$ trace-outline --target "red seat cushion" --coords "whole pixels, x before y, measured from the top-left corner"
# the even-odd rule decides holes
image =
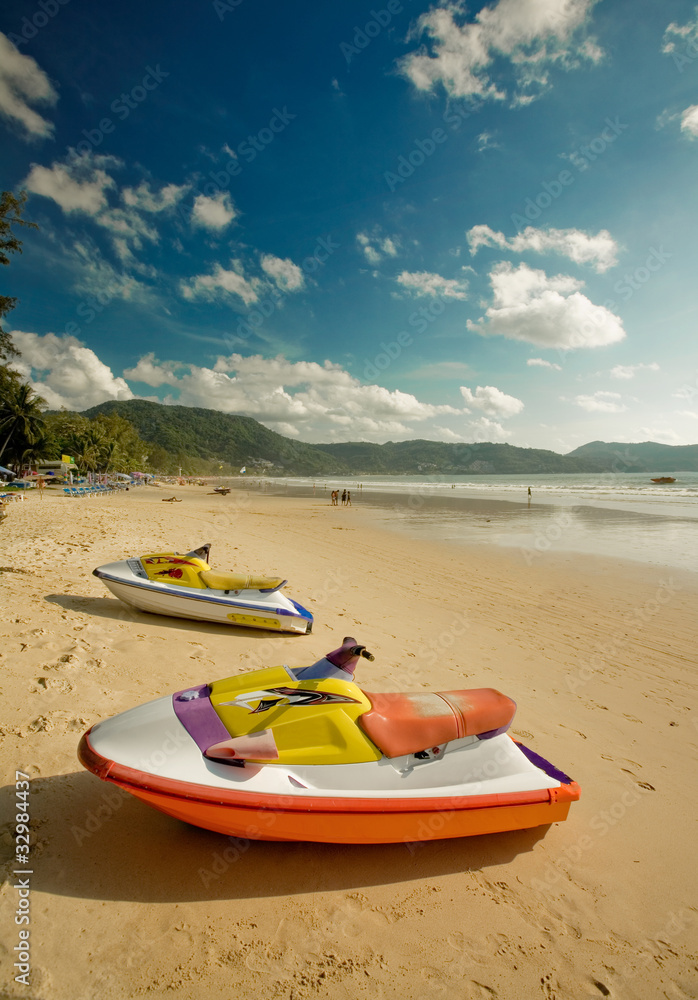
[[[467,736],[478,735],[506,729],[513,719],[516,705],[513,701],[494,689],[474,689],[437,693],[403,693],[375,694],[364,692],[371,702],[372,708],[357,720],[369,738],[388,758],[409,754]]]

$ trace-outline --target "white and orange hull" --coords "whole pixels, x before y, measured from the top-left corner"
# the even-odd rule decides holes
[[[169,816],[216,832],[250,839],[342,843],[394,843],[461,837],[543,826],[566,819],[570,803],[580,797],[579,785],[504,733],[482,741],[470,736],[454,742],[442,758],[414,767],[406,757],[353,764],[317,765],[247,764],[240,768],[205,758],[177,718],[170,698],[162,698],[92,727],[82,738],[78,754],[84,766],[101,778],[114,783]]]

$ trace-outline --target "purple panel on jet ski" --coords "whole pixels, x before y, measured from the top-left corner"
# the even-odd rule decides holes
[[[211,746],[219,742],[229,739],[230,735],[210,702],[210,687],[205,684],[200,686],[183,690],[173,695],[173,708],[179,720],[203,753]]]
[[[516,743],[518,747],[531,762],[548,776],[565,784],[569,784],[573,781],[571,778],[552,764],[530,749],[520,743]]]

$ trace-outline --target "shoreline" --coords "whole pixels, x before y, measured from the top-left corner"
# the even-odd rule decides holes
[[[600,501],[578,503],[562,502],[559,497],[528,501],[496,496],[476,497],[447,492],[439,495],[409,483],[402,491],[387,492],[379,489],[351,490],[352,506],[372,510],[376,521],[385,529],[402,531],[411,537],[463,546],[486,546],[518,552],[524,564],[529,566],[543,555],[559,554],[592,555],[693,573],[698,571],[698,564],[693,554],[698,551],[698,518],[684,516],[676,510],[661,513],[633,508],[627,503],[622,510]],[[280,480],[259,480],[259,487],[231,479],[231,489],[241,493],[289,497],[329,503],[330,487],[322,485],[316,488]]]
[[[218,998],[234,978],[238,998],[311,995],[318,989],[334,1000],[352,1000],[366,988],[387,998],[459,997],[480,984],[496,997],[538,1000],[544,981],[560,996],[608,995],[629,1000],[652,1000],[666,990],[689,996],[698,922],[692,854],[696,805],[687,790],[696,729],[695,574],[599,557],[546,552],[530,566],[504,547],[455,545],[395,533],[363,505],[333,511],[328,502],[238,489],[221,498],[206,488],[167,485],[88,501],[49,496],[13,504],[3,526],[0,579],[7,610],[3,627],[2,794],[9,802],[15,767],[30,774],[34,859],[31,889],[32,993],[39,1000],[87,1000],[91,995]],[[511,733],[579,781],[583,793],[565,822],[546,829],[453,841],[368,848],[237,841],[172,821],[79,769],[74,753],[82,731],[98,720],[168,692],[263,665],[311,663],[349,634],[366,644],[377,660],[362,665],[356,680],[370,692],[493,686],[518,701]],[[288,575],[287,593],[316,614],[309,636],[284,636],[132,612],[115,600],[90,571],[104,562],[150,551],[185,550],[211,540],[213,567]],[[8,881],[0,892],[1,919],[11,926],[17,893]],[[63,947],[66,933],[91,957],[75,964]],[[10,997],[24,996],[3,956]],[[173,494],[183,503],[161,503]]]

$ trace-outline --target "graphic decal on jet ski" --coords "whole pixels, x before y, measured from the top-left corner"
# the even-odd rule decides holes
[[[234,700],[220,703],[222,705],[232,705],[249,708],[251,714],[257,714],[278,706],[305,706],[335,703],[341,702],[359,704],[358,700],[347,696],[319,690],[305,690],[281,687],[250,692]],[[259,703],[253,708],[255,702]]]

